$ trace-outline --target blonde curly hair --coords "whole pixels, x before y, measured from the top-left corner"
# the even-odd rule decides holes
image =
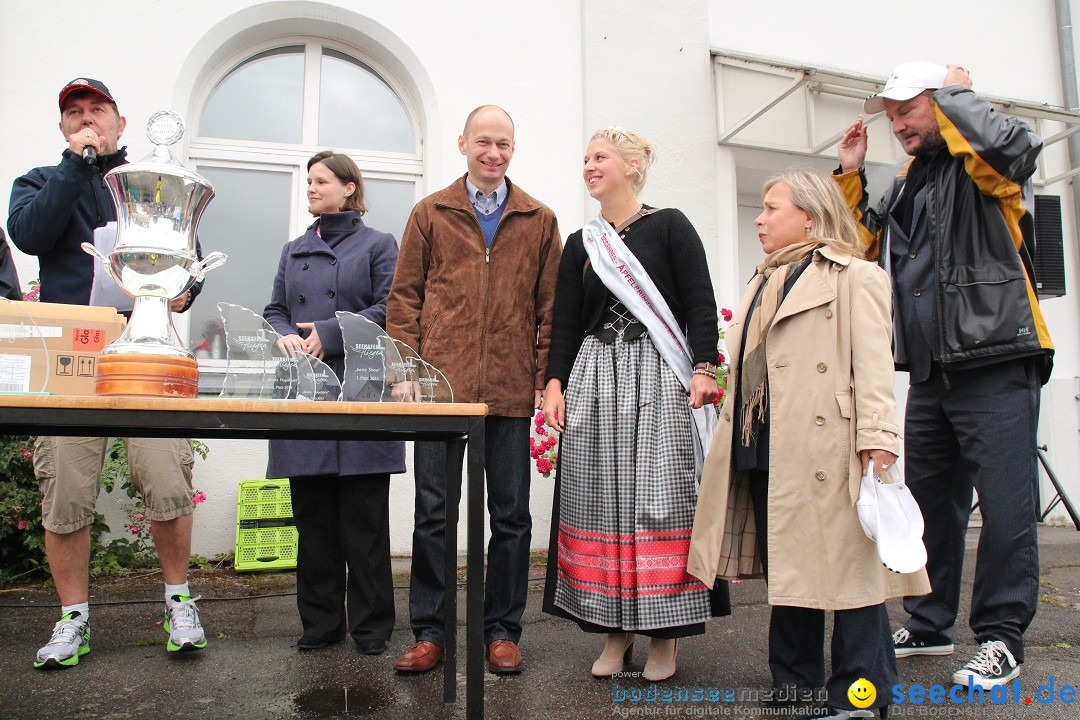
[[[596,131],[589,140],[602,139],[612,143],[617,149],[623,162],[629,164],[630,160],[638,160],[638,165],[635,174],[631,182],[635,195],[639,194],[646,182],[649,168],[654,161],[656,156],[655,151],[651,143],[642,136],[618,126],[609,126]]]

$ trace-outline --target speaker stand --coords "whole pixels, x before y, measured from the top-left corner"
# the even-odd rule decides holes
[[[1038,457],[1041,464],[1056,492],[1054,497],[1039,517],[1039,521],[1044,521],[1049,514],[1058,504],[1062,504],[1072,521],[1076,529],[1080,532],[1080,517],[1050,465],[1045,454],[1047,445],[1037,446]]]

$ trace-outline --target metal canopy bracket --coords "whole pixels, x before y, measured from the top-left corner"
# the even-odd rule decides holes
[[[820,141],[814,142],[814,129],[820,124],[815,99],[818,95],[861,100],[883,88],[886,79],[874,76],[820,68],[759,56],[713,48],[712,52],[718,78],[720,65],[770,76],[793,75],[790,83],[733,124],[718,128],[718,144],[774,150],[822,157],[839,142],[843,135],[841,130]],[[1065,129],[1044,137],[1044,146],[1049,147],[1080,132],[1080,113],[1043,103],[991,96],[980,93],[980,97],[990,102],[999,112],[1018,117],[1037,129],[1045,121],[1064,124]],[[745,131],[771,112],[782,102],[800,90],[804,91],[808,133],[804,144],[792,146],[793,134],[787,134],[774,140],[770,138],[746,138]],[[1035,178],[1036,185],[1048,185],[1080,175],[1080,168],[1073,168],[1047,179],[1040,163],[1040,177]],[[898,145],[893,141],[891,162],[900,162],[904,156]],[[868,125],[884,116],[880,113],[865,118]],[[723,117],[723,97],[717,97],[719,108],[718,117]],[[880,157],[880,162],[890,162],[889,157]]]

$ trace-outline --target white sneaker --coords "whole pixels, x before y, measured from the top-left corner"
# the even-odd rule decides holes
[[[34,663],[34,668],[45,669],[60,669],[77,665],[81,656],[90,652],[90,626],[79,611],[73,611],[63,615],[55,625],[49,642],[38,650]]]
[[[993,640],[982,643],[978,652],[965,666],[952,675],[953,684],[989,688],[1006,683],[1020,674],[1020,667],[1004,642]]]
[[[171,603],[167,603],[165,616],[164,627],[169,634],[167,649],[171,652],[197,650],[206,647],[206,637],[201,623],[196,605],[198,597],[194,598],[187,595],[173,595]]]

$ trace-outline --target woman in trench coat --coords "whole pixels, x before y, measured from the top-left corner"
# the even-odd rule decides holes
[[[807,699],[823,686],[827,693],[827,716],[840,718],[853,709],[847,689],[862,677],[878,688],[873,707],[886,706],[890,688],[898,681],[885,598],[929,592],[925,569],[906,575],[891,574],[879,561],[874,543],[864,535],[855,506],[863,470],[872,457],[877,469],[894,463],[900,447],[893,387],[890,283],[882,268],[861,259],[856,226],[833,180],[813,171],[791,169],[763,186],[763,211],[755,221],[767,257],[750,282],[726,334],[731,360],[728,389],[703,473],[688,561],[688,572],[710,586],[716,578],[766,577],[771,607],[769,662],[777,697]],[[824,668],[824,613],[834,611],[831,675],[826,683]]]
[[[297,565],[297,605],[304,629],[297,648],[311,651],[342,640],[347,630],[362,653],[378,654],[384,651],[394,626],[394,610],[388,518],[390,474],[404,472],[404,443],[380,441],[271,440],[267,478],[290,478],[293,514],[299,534]],[[335,314],[338,310],[358,313],[382,327],[385,323],[385,305],[397,259],[397,246],[393,236],[366,227],[363,180],[355,163],[348,156],[325,150],[308,160],[308,210],[318,219],[303,235],[284,246],[264,318],[282,337],[282,349],[303,351],[322,359],[341,377],[344,367],[343,339]]]

